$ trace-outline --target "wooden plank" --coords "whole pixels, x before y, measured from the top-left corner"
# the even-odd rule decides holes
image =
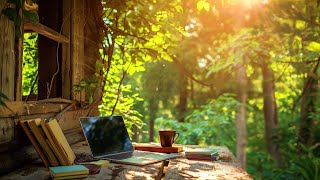
[[[6,143],[8,143],[14,140],[14,122],[13,118],[1,118],[0,116],[0,145]]]
[[[178,158],[180,159],[171,160],[167,169],[164,179],[220,179],[254,179],[250,175],[239,166],[235,166],[231,163],[200,161],[190,160],[182,158]]]
[[[240,164],[231,152],[225,147],[214,147],[219,149],[219,155],[224,155],[224,160],[229,160],[228,162],[220,161],[208,161],[190,160],[183,158],[179,158],[171,160],[165,173],[164,179],[253,179],[246,171],[242,169]],[[184,149],[188,149],[185,146]]]
[[[70,40],[68,38],[61,34],[46,26],[38,22],[24,22],[24,30],[27,31],[31,31],[36,32],[59,43],[70,43]]]
[[[15,73],[15,53],[14,49],[15,31],[15,27],[14,22],[10,20],[3,14],[1,14],[0,19],[0,73],[0,91],[4,93],[10,100],[14,100],[14,93],[15,81],[14,77]],[[4,1],[0,1],[0,9],[2,10],[5,6],[7,2],[7,0],[2,0]]]
[[[59,121],[59,125],[60,125],[63,131],[71,129],[80,128],[80,121],[79,123],[80,117],[86,117],[88,114],[88,110],[85,110],[81,109],[79,110],[69,111],[64,114]]]
[[[95,175],[89,175],[87,179],[161,179],[163,167],[163,163],[158,163],[142,166],[136,166],[126,165],[111,163],[107,166],[101,168],[100,173]],[[38,164],[29,164],[19,169],[7,174],[1,177],[7,179],[50,179],[50,173],[45,167]],[[82,155],[85,153],[89,153],[88,145],[84,142],[80,142],[73,145],[72,148],[76,155]]]
[[[62,104],[56,103],[39,103],[35,101],[36,102],[24,102],[18,101],[20,102],[10,102],[6,103],[7,105],[10,109],[5,108],[0,106],[0,117],[12,117],[21,116],[32,115],[49,113],[56,112],[61,112],[64,108],[68,106],[70,104],[60,103]]]

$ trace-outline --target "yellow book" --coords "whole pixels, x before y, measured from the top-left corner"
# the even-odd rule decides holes
[[[63,156],[66,161],[67,165],[71,165],[73,164],[76,157],[69,144],[58,123],[56,119],[53,119],[46,123],[46,126],[54,142],[54,143],[62,156]]]
[[[48,139],[49,143],[53,150],[53,151],[57,157],[60,163],[60,164],[64,166],[69,165],[67,160],[66,157],[64,157],[62,153],[61,154],[57,145],[56,145],[52,136],[47,128],[45,120],[41,120],[40,124],[45,134]]]
[[[43,133],[41,128],[38,128],[38,124],[39,126],[40,124],[41,119],[34,119],[36,120],[27,121],[32,132],[36,138],[43,149],[52,167],[53,166],[59,166],[59,163],[52,150],[46,140]]]
[[[23,121],[19,121],[19,122],[22,127],[22,128],[28,137],[32,144],[36,150],[38,154],[47,168],[48,166],[49,168],[50,164],[46,156],[38,142],[35,138],[35,136],[34,136],[29,128],[28,122],[27,121],[29,120],[21,120]]]

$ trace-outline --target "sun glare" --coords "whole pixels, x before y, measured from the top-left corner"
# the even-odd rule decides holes
[[[267,4],[268,2],[268,0],[237,0],[238,2],[243,4],[245,6],[249,8],[251,8],[258,4]]]

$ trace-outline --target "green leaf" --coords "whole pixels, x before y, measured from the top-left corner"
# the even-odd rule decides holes
[[[5,94],[0,91],[0,100],[1,98],[9,101],[9,99]]]
[[[2,9],[2,13],[6,16],[12,21],[16,22],[17,17],[17,13],[15,9],[13,8],[7,7],[9,8],[7,8],[3,10]]]
[[[320,43],[313,41],[311,43],[307,45],[306,49],[312,52],[320,52]]]
[[[39,17],[37,13],[31,12],[24,10],[23,11],[24,18],[25,18],[31,21],[32,22],[39,22]]]

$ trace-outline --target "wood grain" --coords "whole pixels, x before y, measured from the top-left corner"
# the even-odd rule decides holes
[[[38,22],[24,22],[24,30],[27,31],[31,31],[36,32],[53,40],[60,43],[69,43],[69,39],[61,34],[42,24]]]

